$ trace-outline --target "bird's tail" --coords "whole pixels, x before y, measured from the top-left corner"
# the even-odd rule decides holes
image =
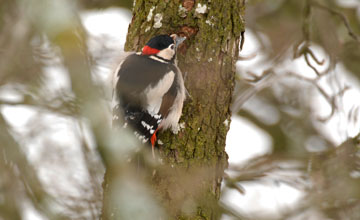
[[[154,143],[153,143],[156,139],[156,133],[162,120],[162,116],[159,114],[151,114],[146,111],[138,109],[130,109],[132,108],[125,109],[125,112],[122,112],[120,105],[116,105],[113,109],[113,127],[122,127],[126,128],[128,126],[134,129],[135,136],[144,143],[149,142],[153,147]]]

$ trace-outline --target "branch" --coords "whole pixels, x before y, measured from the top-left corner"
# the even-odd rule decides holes
[[[311,79],[297,74],[290,72],[288,72],[287,75],[304,81],[309,83],[313,85],[325,99],[329,104],[331,107],[331,113],[327,116],[322,118],[318,118],[321,122],[325,122],[329,120],[335,113],[339,108],[339,107],[336,102],[336,98],[343,96],[346,91],[351,87],[347,86],[343,87],[345,88],[341,88],[339,92],[333,95],[329,95],[318,83],[318,81],[320,78],[321,77],[314,78],[316,79]]]
[[[312,7],[316,7],[322,10],[328,11],[328,12],[341,18],[349,34],[356,42],[360,43],[360,37],[353,31],[347,18],[345,15],[328,7],[318,3],[318,2],[310,0],[306,0],[304,10],[304,18],[302,27],[303,35],[304,39],[297,43],[294,47],[294,53],[293,58],[297,58],[301,56],[304,56],[305,61],[310,68],[319,76],[324,75],[331,69],[332,65],[330,64],[329,68],[322,73],[320,73],[316,67],[310,63],[310,57],[319,65],[323,65],[326,60],[319,60],[310,48],[310,43],[311,39],[310,34],[311,27],[310,29],[311,11]]]
[[[232,107],[232,111],[237,112],[242,106],[245,102],[255,95],[255,94],[268,86],[274,78],[275,74],[272,69],[267,69],[259,76],[253,73],[249,72],[247,73],[254,78],[250,79],[246,79],[244,80],[245,82],[255,84],[255,85],[247,89],[239,95],[233,103]]]
[[[323,10],[328,11],[328,12],[341,18],[345,26],[348,31],[348,33],[353,39],[359,43],[360,43],[360,37],[357,35],[355,33],[352,29],[348,20],[346,16],[343,14],[326,6],[319,4],[318,2],[312,1],[310,4],[314,7],[316,7]]]
[[[67,116],[71,116],[78,115],[80,111],[79,109],[79,105],[76,100],[72,99],[66,100],[64,100],[64,97],[57,97],[53,99],[49,100],[43,100],[40,96],[40,99],[36,99],[31,96],[32,95],[25,94],[23,100],[21,101],[13,101],[1,100],[0,98],[0,106],[5,105],[13,106],[17,106],[24,105],[30,107],[34,107],[51,112],[52,113],[56,113]],[[55,106],[51,103],[60,103]]]

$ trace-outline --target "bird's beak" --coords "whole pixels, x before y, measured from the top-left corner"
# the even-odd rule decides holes
[[[186,40],[186,37],[183,37],[177,36],[175,40],[175,44],[176,48]]]

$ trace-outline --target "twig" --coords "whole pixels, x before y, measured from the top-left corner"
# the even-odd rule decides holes
[[[241,93],[241,95],[237,97],[232,106],[232,111],[237,112],[242,106],[245,102],[255,95],[255,94],[268,86],[273,78],[274,74],[275,75],[272,69],[267,69],[269,70],[265,70],[261,76],[257,76],[253,73],[247,73],[255,78],[251,79],[247,79],[243,81],[250,83],[254,83],[255,85]]]
[[[257,56],[257,54],[255,51],[254,53],[247,55],[240,56],[239,54],[238,61],[247,61],[253,59]]]
[[[240,51],[242,51],[244,43],[245,43],[245,31],[242,31],[241,34]]]
[[[311,49],[307,48],[306,51],[307,55],[310,55],[313,59],[318,65],[323,65],[325,61],[325,59],[321,60],[323,61],[318,60],[318,58],[316,57]]]
[[[359,43],[360,43],[360,37],[357,35],[355,33],[352,29],[348,20],[346,16],[343,14],[339,12],[328,7],[318,3],[319,2],[312,1],[310,4],[313,6],[323,10],[328,11],[328,12],[341,18],[345,26],[348,31],[348,33],[353,39]]]
[[[308,56],[307,52],[306,54],[305,52],[304,57],[305,61],[310,68],[319,76],[322,75],[310,62]]]
[[[287,75],[293,77],[294,77],[309,83],[313,85],[320,93],[325,99],[329,104],[331,107],[331,113],[327,116],[322,118],[318,118],[319,121],[324,122],[328,121],[335,113],[338,108],[339,108],[336,102],[336,98],[340,96],[343,96],[344,94],[350,87],[346,86],[343,88],[337,93],[331,96],[328,94],[326,92],[318,83],[319,77],[312,79],[306,77],[290,72],[288,72]]]
[[[273,70],[272,69],[268,69],[266,70],[259,76],[258,77],[255,73],[249,72],[247,72],[248,75],[252,77],[252,79],[249,78],[244,80],[247,82],[252,83],[256,83],[267,78],[270,74],[273,74]]]

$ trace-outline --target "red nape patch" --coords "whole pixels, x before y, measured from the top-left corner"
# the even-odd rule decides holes
[[[142,55],[153,55],[158,53],[159,51],[160,53],[160,50],[152,48],[146,45],[142,50]]]

